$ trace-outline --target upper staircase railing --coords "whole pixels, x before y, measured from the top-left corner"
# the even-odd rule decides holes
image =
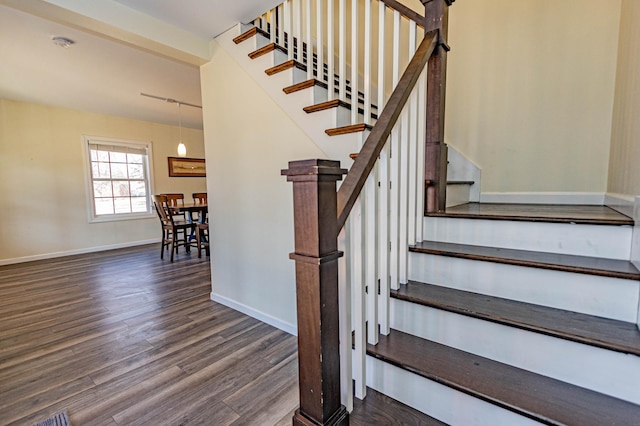
[[[444,206],[444,189],[446,169],[446,148],[443,141],[444,121],[444,76],[446,69],[446,37],[448,8],[453,0],[423,0],[426,13],[422,16],[393,0],[351,0],[350,17],[344,0],[288,0],[254,22],[268,33],[273,43],[283,43],[289,59],[307,72],[307,78],[320,80],[326,84],[329,98],[351,103],[351,123],[374,124],[339,190],[336,185],[345,172],[339,162],[327,160],[293,161],[283,173],[293,184],[294,204],[295,252],[290,256],[296,263],[300,408],[293,417],[294,424],[346,424],[353,405],[353,390],[358,398],[366,397],[366,345],[376,345],[379,332],[389,334],[389,291],[407,283],[408,246],[422,240],[422,223],[426,206],[437,209]],[[438,183],[425,191],[425,176]],[[371,15],[377,9],[377,18]]]

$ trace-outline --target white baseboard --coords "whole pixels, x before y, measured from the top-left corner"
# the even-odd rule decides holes
[[[507,192],[503,193],[493,192],[482,192],[480,195],[480,203],[503,203],[526,204],[549,204],[572,205],[603,205],[605,198],[604,193],[558,192]]]
[[[5,259],[0,259],[0,266],[33,261],[49,259],[68,256],[91,253],[97,252],[144,245],[161,242],[159,238],[147,240],[130,242],[110,245],[85,248],[81,249],[58,252],[46,253],[36,255]]]
[[[297,336],[297,329],[296,325],[290,324],[270,315],[240,303],[221,295],[211,292],[210,297],[211,300],[226,306],[275,327],[290,334]]]
[[[634,197],[626,195],[614,193],[606,193],[605,196],[605,205],[623,214],[632,218],[634,217]]]

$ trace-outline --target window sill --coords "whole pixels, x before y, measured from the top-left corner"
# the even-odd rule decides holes
[[[108,215],[103,215],[94,217],[90,217],[89,223],[99,223],[119,221],[135,220],[144,219],[152,219],[157,216],[152,213],[147,212],[143,213],[118,214]]]

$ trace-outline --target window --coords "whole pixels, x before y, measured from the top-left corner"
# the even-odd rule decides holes
[[[149,164],[152,164],[150,143],[92,138],[85,138],[88,156],[88,167],[91,221],[100,221],[149,217],[152,213],[151,190],[152,184]]]

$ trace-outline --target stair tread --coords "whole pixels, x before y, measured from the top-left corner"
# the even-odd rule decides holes
[[[259,57],[267,54],[273,51],[278,50],[279,50],[285,54],[287,54],[287,50],[281,46],[275,43],[271,43],[249,53],[248,55],[251,59],[255,59]]]
[[[303,71],[306,71],[306,66],[299,62],[292,59],[284,62],[283,63],[267,69],[265,71],[266,74],[271,76],[284,71],[295,67]]]
[[[486,203],[467,203],[452,207],[447,207],[446,211],[426,214],[428,216],[462,218],[490,219],[524,221],[532,221],[562,223],[593,224],[604,225],[634,225],[634,220],[606,206],[596,205],[552,205],[530,204]]]
[[[387,396],[371,388],[367,388],[367,396],[362,400],[354,397],[353,406],[353,410],[350,414],[349,419],[349,424],[353,426],[384,425],[401,424],[410,425],[433,426],[446,426],[446,424],[402,403]]]
[[[399,290],[390,292],[392,297],[403,300],[501,324],[606,349],[640,356],[640,331],[635,324],[522,302],[430,284],[411,281],[406,285],[402,285]]]
[[[346,102],[338,99],[333,99],[327,101],[308,106],[302,109],[307,113],[312,113],[326,110],[339,107],[343,107],[351,111],[352,106],[351,103]],[[374,113],[371,113],[371,119],[377,120],[378,116]],[[364,114],[364,109],[359,107],[357,112],[360,114]]]
[[[302,90],[316,86],[322,87],[326,89],[327,88],[327,84],[319,80],[315,79],[310,79],[305,81],[288,86],[282,89],[287,94],[293,93]]]
[[[501,363],[401,332],[392,329],[388,336],[381,335],[377,345],[367,345],[367,351],[369,355],[424,377],[517,413],[548,424],[581,425],[626,425],[637,424],[640,414],[640,406],[615,398]]]
[[[361,132],[367,130],[371,130],[374,126],[364,123],[360,123],[358,124],[350,125],[329,129],[324,132],[330,136],[335,136],[345,134]]]
[[[269,33],[257,27],[253,27],[248,30],[233,39],[234,44],[238,44],[251,38],[257,34],[261,34],[266,37],[268,38],[269,37]]]
[[[422,241],[409,248],[410,251],[415,252],[499,263],[548,269],[560,271],[580,273],[617,278],[636,280],[640,280],[640,272],[630,261],[593,257],[551,253],[461,244],[430,241]]]

